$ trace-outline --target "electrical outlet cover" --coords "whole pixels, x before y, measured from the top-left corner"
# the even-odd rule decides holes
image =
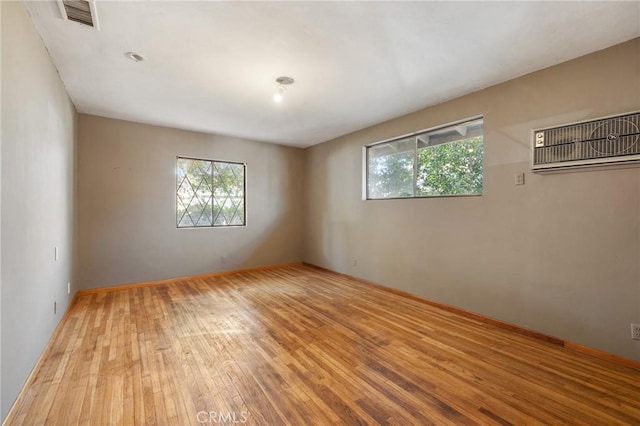
[[[634,324],[632,322],[631,326],[632,338],[634,340],[640,340],[640,324]]]

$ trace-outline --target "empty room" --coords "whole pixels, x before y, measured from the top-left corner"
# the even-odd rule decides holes
[[[425,425],[640,424],[640,1],[449,2],[445,1],[202,1],[0,0],[1,57],[0,224],[0,416],[4,425],[337,425],[368,424]]]

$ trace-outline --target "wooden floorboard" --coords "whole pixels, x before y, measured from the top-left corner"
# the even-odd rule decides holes
[[[549,424],[640,424],[640,371],[583,354],[431,306],[337,275],[301,265],[232,275],[196,278],[184,281],[79,296],[6,424],[156,425],[218,424],[309,425],[359,424],[434,425],[494,424],[499,425]]]

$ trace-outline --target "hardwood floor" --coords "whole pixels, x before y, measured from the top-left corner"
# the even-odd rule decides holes
[[[451,425],[470,424],[640,424],[640,372],[523,336],[332,274],[301,266],[79,296],[44,360],[6,424],[18,425],[129,424],[151,425],[226,424],[304,425],[345,424]]]

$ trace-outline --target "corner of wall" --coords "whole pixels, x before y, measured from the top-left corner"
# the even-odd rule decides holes
[[[73,230],[75,195],[75,155],[77,112],[23,2],[0,2],[2,100],[0,159],[0,367],[0,417],[5,418],[70,303],[73,296],[66,291],[73,274],[75,242]]]

